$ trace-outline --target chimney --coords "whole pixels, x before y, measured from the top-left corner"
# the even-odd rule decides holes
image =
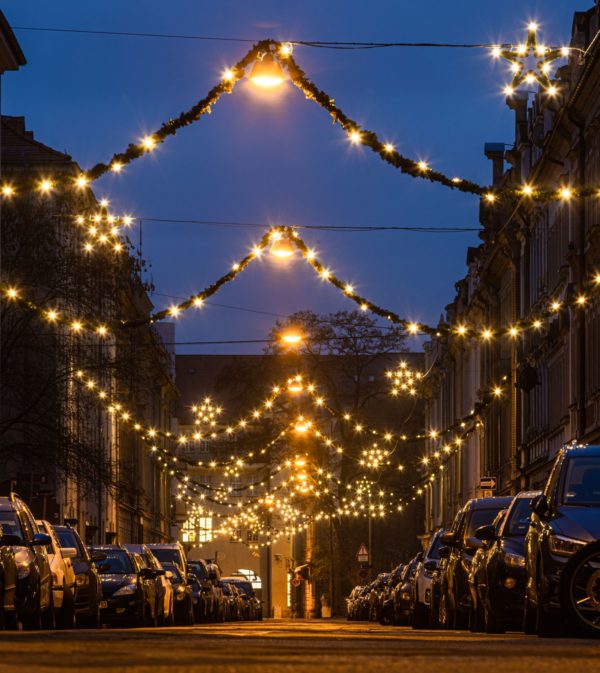
[[[504,172],[504,157],[505,147],[503,143],[485,143],[484,148],[484,153],[487,158],[492,161],[492,183],[495,187],[499,185],[502,179]]]

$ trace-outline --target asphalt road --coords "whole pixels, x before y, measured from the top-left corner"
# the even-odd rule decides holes
[[[83,672],[206,673],[216,671],[227,673],[415,673],[434,671],[438,673],[554,673],[587,672],[600,671],[600,641],[564,639],[544,640],[520,634],[489,636],[459,632],[414,631],[410,629],[339,621],[266,621],[259,623],[243,623],[160,629],[115,629],[42,632],[0,632],[0,671],[39,673],[54,671]]]

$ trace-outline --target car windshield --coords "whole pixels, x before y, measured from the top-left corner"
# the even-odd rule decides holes
[[[20,522],[15,512],[13,511],[0,511],[0,522],[4,535],[13,535],[23,540],[23,534]]]
[[[600,457],[596,456],[582,457],[573,457],[568,459],[564,481],[562,504],[566,505],[581,506],[600,506]]]
[[[504,537],[525,537],[528,531],[532,511],[530,505],[531,498],[527,497],[517,498],[509,514],[503,530]]]
[[[246,581],[236,580],[231,580],[231,583],[235,585],[237,589],[243,592],[247,595],[250,596],[254,593],[250,582]]]
[[[181,562],[181,557],[177,549],[161,548],[152,547],[151,550],[154,555],[163,563],[166,563],[179,565]]]
[[[439,560],[439,549],[442,545],[441,540],[442,535],[440,534],[435,536],[429,549],[427,553],[427,558],[434,560]]]
[[[130,574],[135,572],[130,557],[126,552],[118,550],[100,550],[106,555],[106,559],[97,563],[100,574]]]
[[[196,576],[200,580],[204,580],[208,579],[207,571],[203,564],[193,562],[189,564],[191,570]]]
[[[60,546],[63,548],[75,548],[78,552],[78,557],[83,558],[85,555],[80,543],[78,536],[71,530],[67,528],[65,529],[58,529],[54,528],[59,541]]]
[[[480,509],[472,510],[469,517],[468,524],[465,528],[464,541],[466,541],[470,537],[474,536],[475,531],[482,526],[491,524],[500,510],[500,508],[496,508],[494,509]]]

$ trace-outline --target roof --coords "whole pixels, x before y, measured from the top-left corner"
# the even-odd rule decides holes
[[[25,116],[10,116],[2,115],[1,120],[1,159],[3,168],[18,167],[38,167],[50,165],[70,168],[75,165],[71,156],[65,153],[56,150],[34,139],[33,132],[26,130]]]
[[[512,502],[514,496],[499,496],[501,497],[478,498],[472,499],[467,502],[465,506],[466,509],[491,509],[502,508]]]
[[[0,10],[0,73],[9,70],[15,70],[27,63],[22,50],[4,14]]]
[[[592,457],[600,456],[600,445],[578,445],[573,447],[569,446],[563,448],[569,457],[576,456],[594,456]]]

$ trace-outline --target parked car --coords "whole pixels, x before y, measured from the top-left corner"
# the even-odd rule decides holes
[[[197,602],[195,605],[195,618],[197,622],[220,621],[220,617],[223,611],[223,598],[222,589],[214,584],[209,577],[209,570],[205,560],[188,561],[187,569],[189,573],[193,573],[197,579],[200,589]]]
[[[411,611],[411,581],[416,571],[417,566],[423,556],[421,552],[404,566],[399,580],[392,593],[392,598],[394,609],[394,616],[393,623],[396,625],[407,625],[410,623]]]
[[[368,617],[369,621],[379,621],[382,604],[382,594],[383,594],[387,583],[392,574],[389,573],[380,573],[376,579],[371,583],[368,601],[369,602],[368,613]]]
[[[476,550],[468,541],[479,527],[492,523],[498,512],[509,506],[512,501],[512,497],[470,499],[457,514],[450,530],[441,536],[442,545],[450,549],[440,577],[439,622],[444,628],[467,628],[470,605],[470,592],[468,580],[472,558]]]
[[[473,631],[484,630],[488,633],[499,633],[508,629],[521,630],[523,621],[526,578],[524,553],[525,537],[527,533],[531,516],[530,501],[540,495],[539,491],[520,492],[514,499],[506,512],[499,514],[493,524],[481,527],[475,533],[474,546],[481,545],[473,558],[469,580],[471,595],[470,625]]]
[[[18,571],[14,548],[10,545],[5,543],[3,529],[0,524],[0,594],[2,598],[0,605],[0,628],[8,628],[15,629],[17,626],[17,611],[18,607],[17,598],[17,589]],[[10,542],[9,538],[6,542]]]
[[[62,549],[75,549],[77,553],[71,560],[75,575],[76,586],[75,599],[76,622],[77,626],[89,626],[93,628],[100,628],[101,624],[100,615],[100,603],[102,599],[102,589],[99,575],[95,563],[104,560],[105,554],[97,552],[90,553],[83,543],[76,529],[68,525],[54,525],[53,528]]]
[[[45,533],[40,532],[32,514],[25,502],[14,493],[9,496],[0,497],[0,524],[3,530],[3,546],[13,547],[17,571],[16,603],[18,618],[26,629],[54,628],[55,622],[50,564],[46,550],[52,539]]]
[[[51,537],[51,543],[46,549],[50,565],[52,580],[53,601],[56,623],[62,628],[74,628],[76,624],[76,614],[75,605],[76,583],[75,573],[71,559],[77,555],[76,548],[61,547],[58,537],[49,522],[40,519],[37,523],[39,530]]]
[[[137,554],[141,559],[143,567],[154,571],[154,576],[156,603],[155,611],[158,624],[162,626],[173,625],[175,620],[174,613],[174,596],[172,583],[167,576],[167,573],[149,547],[145,544],[125,544],[124,546],[129,552]]]
[[[174,605],[175,623],[179,625],[194,625],[193,595],[192,588],[188,582],[187,573],[185,577],[179,565],[173,563],[163,562],[163,568],[171,573],[170,580],[172,582],[174,594]]]
[[[358,620],[359,597],[365,589],[365,585],[356,585],[352,590],[350,594],[346,599],[347,613],[347,620]]]
[[[396,587],[401,580],[402,573],[404,568],[403,564],[399,564],[390,574],[383,587],[379,599],[380,605],[378,618],[380,623],[385,625],[394,623],[394,603],[393,594]]]
[[[243,602],[235,586],[235,585],[222,581],[223,592],[229,609],[226,612],[226,621],[235,621],[243,618],[243,608],[244,610]]]
[[[532,516],[525,543],[525,558],[527,577],[524,624],[524,630],[529,633],[535,632],[540,636],[552,635],[565,626],[587,634],[600,635],[600,610],[598,570],[598,551],[600,536],[600,446],[575,446],[563,448],[559,451],[542,494],[531,500]]]
[[[90,551],[104,554],[105,558],[97,564],[102,586],[102,600],[100,604],[102,623],[121,624],[129,626],[155,626],[157,622],[156,617],[156,604],[155,571],[145,567],[139,555],[131,552],[120,545],[91,546]]]
[[[245,619],[252,620],[263,620],[262,603],[258,599],[250,581],[244,577],[236,576],[221,578],[225,582],[236,587],[241,598],[244,606],[243,612]]]
[[[439,549],[441,545],[441,536],[445,531],[439,530],[433,534],[428,547],[420,561],[418,563],[410,583],[411,591],[411,610],[410,621],[413,628],[418,629],[427,628],[430,624],[431,586],[433,574],[438,569],[439,559]]]
[[[187,562],[184,548],[180,542],[173,543],[148,543],[147,545],[154,555],[164,567],[165,564],[176,565],[179,569],[185,581],[187,581]]]

